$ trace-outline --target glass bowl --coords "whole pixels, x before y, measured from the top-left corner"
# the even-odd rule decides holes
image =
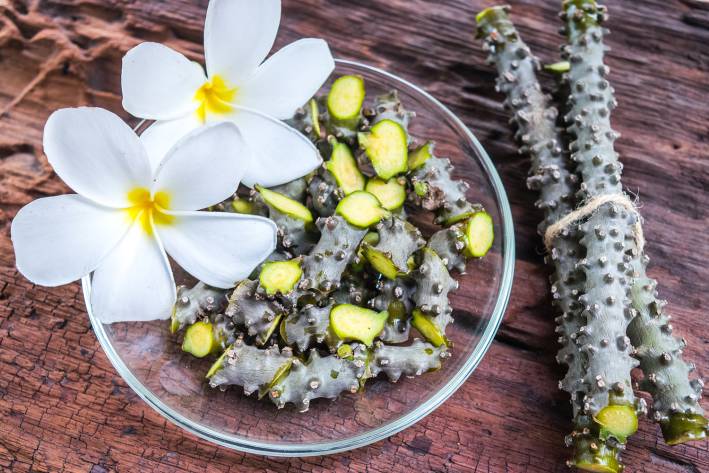
[[[199,360],[182,352],[176,336],[169,332],[169,321],[103,324],[94,316],[90,303],[91,283],[87,276],[82,281],[87,310],[97,338],[111,362],[130,387],[149,405],[170,421],[202,438],[226,447],[257,454],[277,456],[301,456],[330,454],[363,446],[386,438],[410,426],[431,412],[456,391],[475,369],[490,345],[501,321],[510,295],[514,261],[514,238],[511,214],[505,191],[489,157],[471,131],[447,108],[423,90],[400,78],[374,67],[338,59],[334,77],[356,73],[365,79],[369,98],[396,88],[405,107],[418,113],[411,126],[412,136],[436,140],[436,155],[449,157],[455,166],[454,175],[470,182],[469,201],[482,203],[495,221],[495,243],[484,259],[468,261],[467,274],[456,276],[461,286],[451,297],[455,321],[446,332],[453,343],[452,356],[446,360],[440,370],[414,378],[405,378],[394,384],[381,377],[368,382],[363,393],[341,395],[336,401],[319,399],[312,402],[307,413],[300,413],[290,405],[280,411],[269,401],[245,397],[240,389],[235,387],[224,392],[209,387],[204,376],[213,360]],[[429,214],[416,219],[424,233],[435,231]],[[178,284],[189,281],[177,271],[175,276]]]

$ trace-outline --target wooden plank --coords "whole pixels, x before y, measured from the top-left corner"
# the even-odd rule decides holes
[[[144,40],[163,42],[201,61],[201,37],[206,1],[145,2],[86,0],[7,0],[0,4],[0,217],[0,451],[0,471],[178,471],[359,471],[550,472],[565,471],[563,437],[569,428],[569,403],[555,385],[562,372],[554,363],[555,344],[540,243],[534,229],[541,215],[531,206],[536,196],[522,185],[528,163],[515,152],[499,95],[493,91],[494,74],[473,36],[473,16],[490,1],[358,0],[286,0],[277,48],[306,35],[326,38],[336,55],[381,66],[420,85],[444,102],[472,128],[494,159],[510,196],[516,225],[518,259],[512,301],[496,342],[472,378],[442,407],[414,427],[369,447],[331,457],[271,460],[218,448],[178,429],[145,405],[117,375],[98,345],[88,323],[78,284],[52,289],[34,287],[16,272],[9,237],[10,221],[20,207],[35,198],[68,191],[49,168],[41,148],[41,132],[47,116],[56,108],[88,104],[120,111],[120,59],[127,49]],[[625,165],[625,186],[641,195],[652,262],[651,275],[661,280],[661,294],[668,299],[676,330],[689,340],[687,354],[705,374],[709,363],[709,322],[703,297],[709,279],[707,229],[709,130],[709,8],[699,0],[624,2],[610,1],[609,63],[620,106],[614,113],[614,124],[623,137],[616,143]],[[672,448],[663,445],[656,425],[644,423],[624,454],[631,471],[709,472],[709,445],[705,442]],[[556,2],[512,1],[515,19],[529,44],[544,61],[555,61],[559,44]]]

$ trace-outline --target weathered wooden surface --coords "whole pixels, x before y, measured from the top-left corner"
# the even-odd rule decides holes
[[[510,195],[516,225],[518,261],[512,301],[496,342],[472,378],[443,406],[416,426],[370,447],[330,457],[274,460],[236,453],[204,442],[168,423],[139,399],[114,371],[90,330],[78,284],[51,290],[33,286],[16,273],[9,237],[10,221],[20,207],[35,198],[67,191],[50,169],[41,149],[41,131],[49,112],[60,107],[93,104],[120,111],[119,71],[122,54],[142,39],[163,42],[201,60],[201,31],[207,0],[151,2],[84,0],[0,0],[0,291],[0,471],[34,471],[350,471],[395,472],[401,471],[564,472],[562,438],[569,428],[568,400],[555,386],[562,373],[554,364],[555,344],[539,240],[533,229],[540,216],[533,208],[534,195],[523,187],[528,162],[516,155],[498,95],[493,91],[493,73],[473,35],[473,16],[490,1],[356,0],[286,0],[278,46],[304,36],[326,37],[337,56],[365,61],[385,68],[423,86],[459,114],[493,156]],[[609,61],[620,107],[614,114],[614,126],[623,134],[617,144],[625,165],[625,184],[642,198],[652,264],[651,275],[661,280],[661,294],[669,299],[675,327],[690,343],[686,354],[709,376],[709,322],[703,297],[707,290],[709,155],[709,4],[699,0],[614,1],[610,1]],[[663,445],[656,425],[645,421],[624,455],[633,472],[709,472],[709,445],[705,442],[671,448]],[[558,47],[557,2],[512,1],[515,19],[529,44],[544,60],[554,61]]]

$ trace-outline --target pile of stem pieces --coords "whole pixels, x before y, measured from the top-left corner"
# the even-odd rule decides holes
[[[560,387],[571,395],[574,429],[567,439],[567,445],[574,447],[574,455],[568,464],[587,471],[620,472],[623,468],[619,455],[628,437],[637,431],[638,413],[646,411],[644,400],[635,397],[630,371],[638,365],[644,376],[637,387],[653,396],[650,417],[660,424],[666,444],[673,445],[706,438],[707,422],[700,404],[703,381],[689,378],[694,366],[681,358],[686,342],[673,336],[669,316],[662,311],[666,303],[657,298],[656,281],[645,275],[648,258],[639,247],[635,226],[640,218],[634,209],[611,202],[602,206],[581,221],[563,230],[553,241],[546,261],[552,266],[551,289],[553,302],[561,315],[556,319],[561,347],[556,360],[568,368]],[[527,186],[539,192],[537,206],[546,216],[539,226],[540,234],[564,216],[595,198],[622,195],[621,166],[613,144],[619,135],[610,126],[610,114],[617,104],[608,80],[609,68],[604,64],[605,8],[590,0],[567,0],[562,3],[562,33],[568,42],[561,48],[563,61],[547,67],[559,77],[558,108],[550,96],[543,93],[535,75],[541,67],[508,18],[509,6],[488,8],[477,15],[478,35],[498,71],[497,90],[506,94],[505,107],[511,111],[520,153],[528,154],[532,160]]]

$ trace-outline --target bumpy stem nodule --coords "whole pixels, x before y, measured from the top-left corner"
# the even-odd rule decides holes
[[[508,17],[509,7],[493,7],[485,10],[478,15],[478,36],[484,38],[484,46],[490,53],[488,61],[495,64],[498,72],[497,89],[506,94],[505,106],[513,113],[512,121],[517,129],[515,137],[520,144],[520,153],[528,153],[531,159],[531,167],[527,183],[529,188],[538,191],[539,195],[536,205],[546,216],[537,229],[541,235],[549,226],[573,210],[575,189],[577,184],[576,176],[567,169],[565,140],[562,131],[557,126],[558,111],[542,91],[536,76],[540,66],[528,47],[522,40]],[[567,367],[567,374],[558,385],[570,394],[574,413],[576,429],[570,438],[578,451],[571,462],[581,467],[595,457],[590,450],[591,446],[603,450],[604,463],[617,466],[606,471],[621,471],[617,450],[608,446],[594,435],[580,416],[586,391],[584,383],[585,367],[576,338],[580,328],[586,323],[577,299],[584,279],[575,265],[584,252],[578,242],[576,228],[568,228],[556,238],[547,258],[554,268],[551,278],[552,301],[561,314],[556,320],[561,347],[556,360]]]

